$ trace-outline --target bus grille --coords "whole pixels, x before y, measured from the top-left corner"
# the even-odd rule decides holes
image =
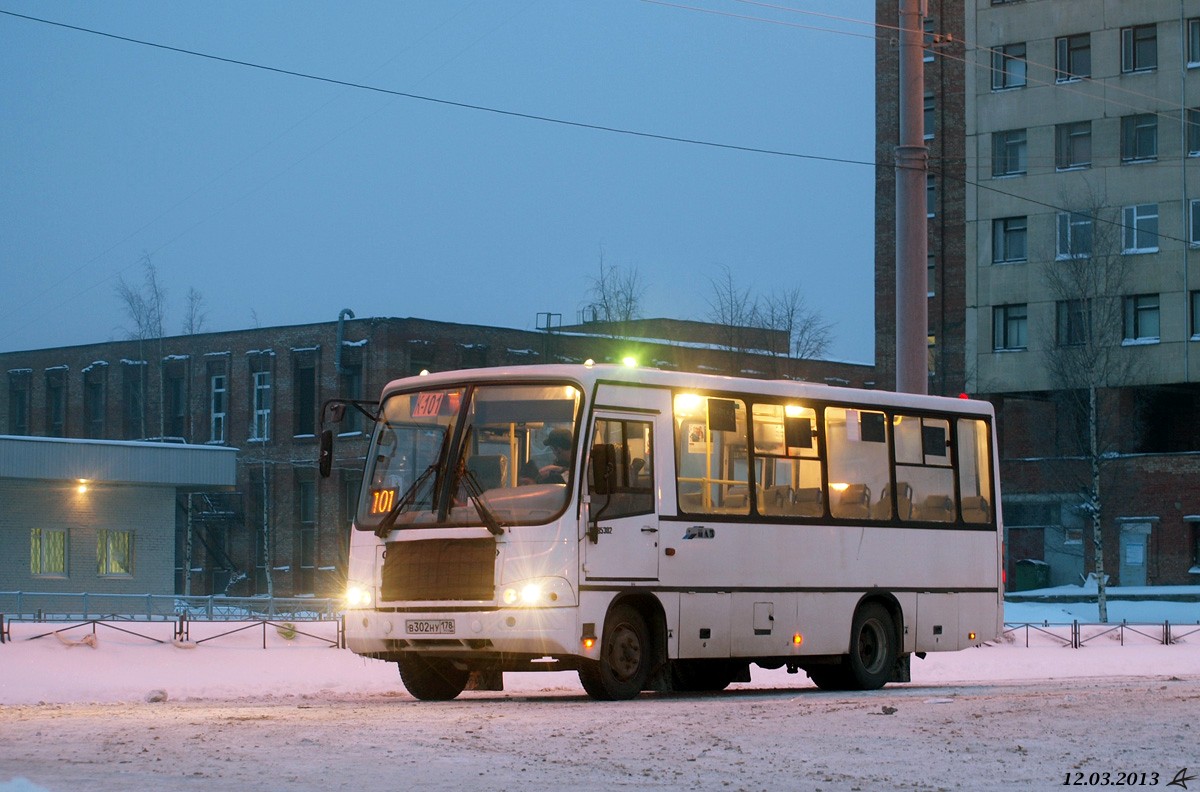
[[[494,596],[494,574],[496,547],[493,539],[437,539],[388,543],[382,571],[381,597],[383,601],[479,600],[492,600]]]

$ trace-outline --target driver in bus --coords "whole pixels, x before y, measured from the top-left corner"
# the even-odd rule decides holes
[[[543,441],[542,445],[550,450],[554,458],[549,464],[539,467],[530,459],[522,468],[521,477],[522,483],[544,483],[565,484],[570,462],[570,455],[572,444],[572,437],[569,429],[553,429]]]

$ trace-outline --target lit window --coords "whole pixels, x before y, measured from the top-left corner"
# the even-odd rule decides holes
[[[119,530],[98,529],[97,534],[97,550],[98,576],[131,576],[133,572],[133,531]]]
[[[31,534],[30,572],[33,576],[63,577],[67,576],[67,531],[62,529],[51,529],[33,528]]]

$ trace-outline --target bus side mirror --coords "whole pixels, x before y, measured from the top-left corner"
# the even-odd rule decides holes
[[[331,472],[333,457],[333,438],[334,434],[331,429],[326,429],[321,432],[320,439],[318,465],[319,473],[322,478],[328,478]]]

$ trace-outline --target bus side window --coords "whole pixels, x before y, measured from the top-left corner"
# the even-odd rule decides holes
[[[750,514],[749,465],[747,450],[747,419],[745,401],[738,399],[701,396],[679,392],[674,399],[674,415],[676,427],[678,509],[682,512],[696,514],[727,514],[746,515]]]
[[[605,449],[601,454],[594,453],[589,463],[588,480],[593,510],[603,509],[603,518],[612,518],[654,512],[653,487],[654,476],[653,463],[652,426],[651,422],[601,419],[596,421],[592,437],[593,449]],[[599,479],[605,475],[605,471],[597,470],[599,459],[609,468],[607,486]]]
[[[881,412],[830,406],[825,409],[826,438],[828,446],[829,507],[831,515],[836,518],[863,520],[872,519],[887,519],[891,517],[890,497],[885,503],[886,513],[878,509],[872,514],[872,505],[886,489],[890,480],[886,416]]]
[[[824,515],[824,500],[822,488],[822,462],[818,450],[815,409],[792,403],[786,404],[755,403],[752,408],[754,467],[758,490],[757,507],[759,513],[766,516],[787,516],[820,517]]]
[[[911,485],[909,496],[911,514],[901,513],[900,519],[939,522],[953,522],[957,520],[950,440],[950,421],[946,419],[897,414],[892,417],[897,478]]]
[[[990,434],[986,422],[978,419],[959,418],[957,422],[959,488],[961,495],[962,519],[968,523],[987,524],[992,521],[992,499],[990,471],[991,452],[989,442]]]

